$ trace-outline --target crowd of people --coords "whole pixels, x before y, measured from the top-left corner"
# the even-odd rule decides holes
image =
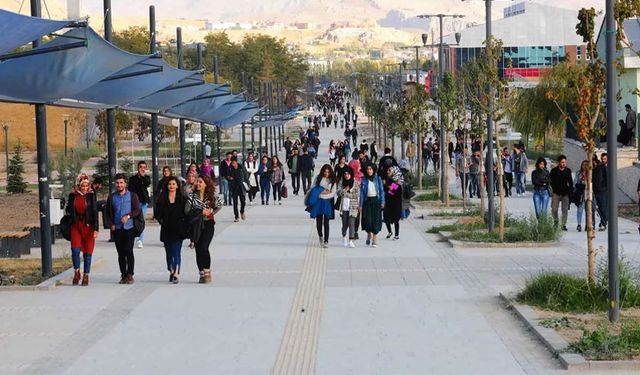
[[[312,122],[310,128],[312,132],[317,132],[321,127],[331,125],[322,121],[326,113],[339,112],[341,120],[341,128],[345,128],[344,139],[331,140],[328,146],[329,162],[321,167],[311,189],[305,192],[305,206],[311,218],[315,219],[320,244],[324,247],[328,247],[330,234],[330,223],[337,215],[341,221],[341,236],[345,247],[356,247],[355,243],[359,238],[358,231],[364,231],[367,235],[365,245],[374,247],[378,246],[378,235],[382,230],[384,222],[388,233],[386,239],[398,240],[400,233],[400,221],[409,216],[409,200],[413,191],[411,184],[411,169],[408,161],[398,162],[391,154],[391,150],[387,147],[379,161],[375,141],[370,146],[364,138],[359,146],[352,146],[357,144],[357,115],[350,101],[351,94],[342,87],[331,87],[316,99],[316,109],[321,115],[313,117],[322,119],[317,123]]]

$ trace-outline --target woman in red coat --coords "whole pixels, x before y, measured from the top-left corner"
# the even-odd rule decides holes
[[[95,195],[91,188],[90,180],[86,174],[80,174],[77,180],[77,184],[69,196],[66,207],[66,213],[70,215],[72,219],[72,223],[70,232],[71,236],[71,248],[74,271],[73,285],[78,285],[82,278],[82,286],[87,286],[89,282],[89,276],[93,251],[94,251],[95,239],[98,234],[98,212]],[[80,253],[83,253],[84,263],[84,274],[81,278],[80,267]]]

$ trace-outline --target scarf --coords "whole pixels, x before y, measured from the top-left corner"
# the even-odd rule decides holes
[[[351,160],[348,164],[348,165],[352,170],[353,174],[352,172],[353,179],[357,181],[358,182],[360,182],[362,178],[361,167],[359,160]]]

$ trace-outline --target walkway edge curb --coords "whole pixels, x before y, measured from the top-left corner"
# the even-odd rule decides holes
[[[503,293],[499,293],[499,297],[506,305],[510,309],[514,312],[516,316],[539,340],[543,345],[557,357],[564,369],[572,371],[578,371],[597,370],[602,371],[621,370],[625,371],[634,370],[640,370],[640,360],[609,361],[597,361],[589,360],[580,354],[576,353],[567,353],[566,349],[569,345],[566,340],[559,335],[554,329],[541,326],[538,322],[541,318],[534,309],[529,306],[515,303]]]

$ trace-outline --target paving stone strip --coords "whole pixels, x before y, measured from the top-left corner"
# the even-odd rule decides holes
[[[323,305],[325,278],[327,263],[327,251],[321,247],[315,232],[315,228],[313,228],[310,235],[303,267],[300,279],[287,322],[277,357],[271,373],[275,375],[288,374],[315,374],[316,357],[320,328],[320,321]]]

